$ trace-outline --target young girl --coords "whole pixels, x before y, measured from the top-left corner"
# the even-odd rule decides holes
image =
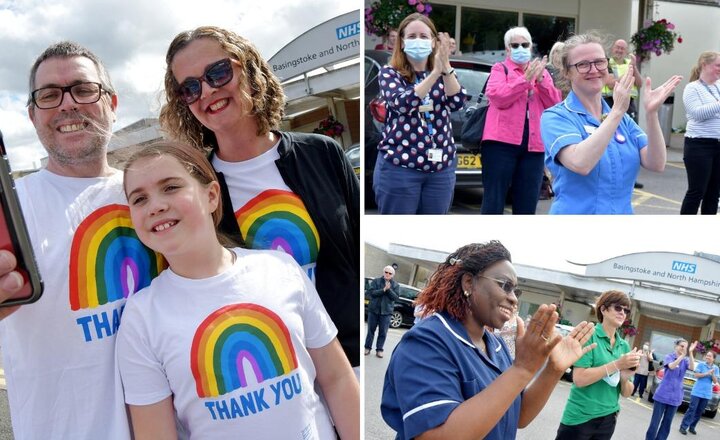
[[[312,387],[316,379],[324,395],[339,435],[343,438],[359,438],[359,388],[352,370],[336,338],[337,330],[328,316],[313,285],[291,256],[281,252],[223,248],[215,231],[222,212],[219,185],[215,174],[201,151],[182,144],[157,143],[133,155],[125,169],[125,191],[129,201],[131,218],[141,241],[164,256],[170,267],[126,303],[117,349],[118,362],[136,439],[176,439],[180,428],[191,438],[228,438],[240,435],[246,438],[334,439],[333,423]]]

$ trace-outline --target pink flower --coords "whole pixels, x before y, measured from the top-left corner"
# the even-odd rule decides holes
[[[417,4],[417,0],[408,0],[408,4],[411,5],[415,5]]]
[[[670,30],[674,30],[675,29],[675,25],[669,22],[666,24],[666,28]]]
[[[420,13],[424,12],[425,8],[425,5],[421,3],[416,6],[417,11]]]
[[[679,42],[677,43],[681,43],[683,42],[683,38],[680,36],[677,41]]]

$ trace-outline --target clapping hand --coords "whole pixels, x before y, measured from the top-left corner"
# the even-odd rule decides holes
[[[451,67],[449,60],[450,48],[450,38],[448,33],[443,32],[439,32],[436,42],[436,51],[434,61],[433,71],[439,74],[448,71]]]
[[[613,105],[612,110],[624,114],[627,112],[631,99],[631,92],[633,85],[633,66],[629,66],[627,71],[621,78],[617,80],[613,89]]]
[[[518,326],[518,335],[516,339],[516,357],[514,362],[514,366],[524,369],[534,375],[543,365],[554,348],[561,342],[562,338],[559,334],[555,334],[554,329],[555,324],[558,318],[555,305],[546,305],[542,304],[532,318],[526,330],[523,330]]]
[[[674,75],[662,85],[655,89],[651,89],[651,78],[647,76],[644,95],[644,107],[647,113],[653,113],[657,112],[660,106],[665,100],[675,89],[682,79],[682,76]]]
[[[585,345],[594,333],[595,328],[593,324],[583,321],[575,327],[569,334],[562,338],[561,342],[554,348],[550,355],[549,361],[551,366],[558,371],[564,371],[580,359],[584,355],[596,347],[596,343],[585,346]]]

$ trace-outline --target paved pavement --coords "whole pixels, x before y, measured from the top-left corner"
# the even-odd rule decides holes
[[[406,330],[402,329],[390,329],[385,347],[387,355],[381,359],[372,355],[364,357],[364,410],[365,422],[364,426],[365,440],[377,440],[394,439],[396,433],[386,425],[380,415],[380,402],[385,371],[389,362],[390,354]],[[556,387],[543,410],[529,426],[517,432],[517,440],[535,440],[554,439],[570,388],[570,383],[561,380]],[[613,440],[635,440],[644,439],[652,412],[652,404],[637,398],[620,398],[621,408]],[[668,440],[707,440],[720,438],[720,416],[710,419],[703,417],[697,427],[698,436],[686,435],[679,434],[678,428],[683,414],[679,411],[675,416]]]

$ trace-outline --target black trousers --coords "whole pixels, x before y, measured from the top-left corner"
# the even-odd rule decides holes
[[[702,201],[701,214],[716,215],[718,208],[718,200],[720,196],[720,139],[690,138],[685,138],[683,159],[685,164],[688,182],[688,188],[681,207],[681,214],[696,215]]]
[[[617,412],[611,414],[593,419],[578,425],[569,426],[561,423],[557,431],[556,440],[609,440],[613,435],[617,419]]]

